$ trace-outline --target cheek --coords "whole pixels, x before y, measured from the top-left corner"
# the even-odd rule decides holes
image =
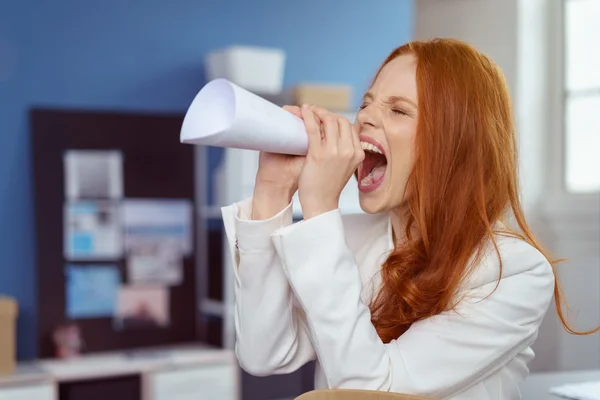
[[[392,156],[391,160],[392,168],[392,172],[396,174],[399,173],[403,175],[407,175],[409,174],[414,162],[414,130],[410,129],[404,129],[404,130],[396,132],[396,134],[388,136],[388,143]]]
[[[404,193],[405,186],[414,164],[414,129],[406,125],[405,129],[399,130],[392,135],[388,135],[388,143],[390,151],[392,155],[391,160],[388,164],[389,170],[389,179],[390,191],[394,197],[402,196]]]

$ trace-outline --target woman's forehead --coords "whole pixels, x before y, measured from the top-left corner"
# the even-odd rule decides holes
[[[370,91],[376,97],[387,97],[398,96],[405,97],[417,103],[416,64],[416,57],[412,54],[405,54],[395,58],[382,68]]]

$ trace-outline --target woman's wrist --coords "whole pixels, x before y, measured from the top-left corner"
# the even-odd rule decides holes
[[[252,220],[263,220],[271,218],[279,213],[289,205],[295,192],[295,188],[288,186],[282,186],[258,183],[257,181],[254,192],[252,211]]]
[[[312,202],[307,204],[305,201],[304,205],[301,200],[302,211],[304,219],[307,220],[314,217],[334,210],[340,207],[337,201],[330,201]]]

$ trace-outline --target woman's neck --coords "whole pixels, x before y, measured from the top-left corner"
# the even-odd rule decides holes
[[[406,239],[406,228],[408,213],[408,208],[406,204],[404,204],[399,207],[397,207],[390,211],[390,220],[392,228],[392,239],[395,246]]]

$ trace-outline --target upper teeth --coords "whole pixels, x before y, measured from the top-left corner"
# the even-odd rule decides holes
[[[371,143],[367,142],[361,141],[361,146],[363,150],[366,150],[377,153],[382,154],[381,150]]]

